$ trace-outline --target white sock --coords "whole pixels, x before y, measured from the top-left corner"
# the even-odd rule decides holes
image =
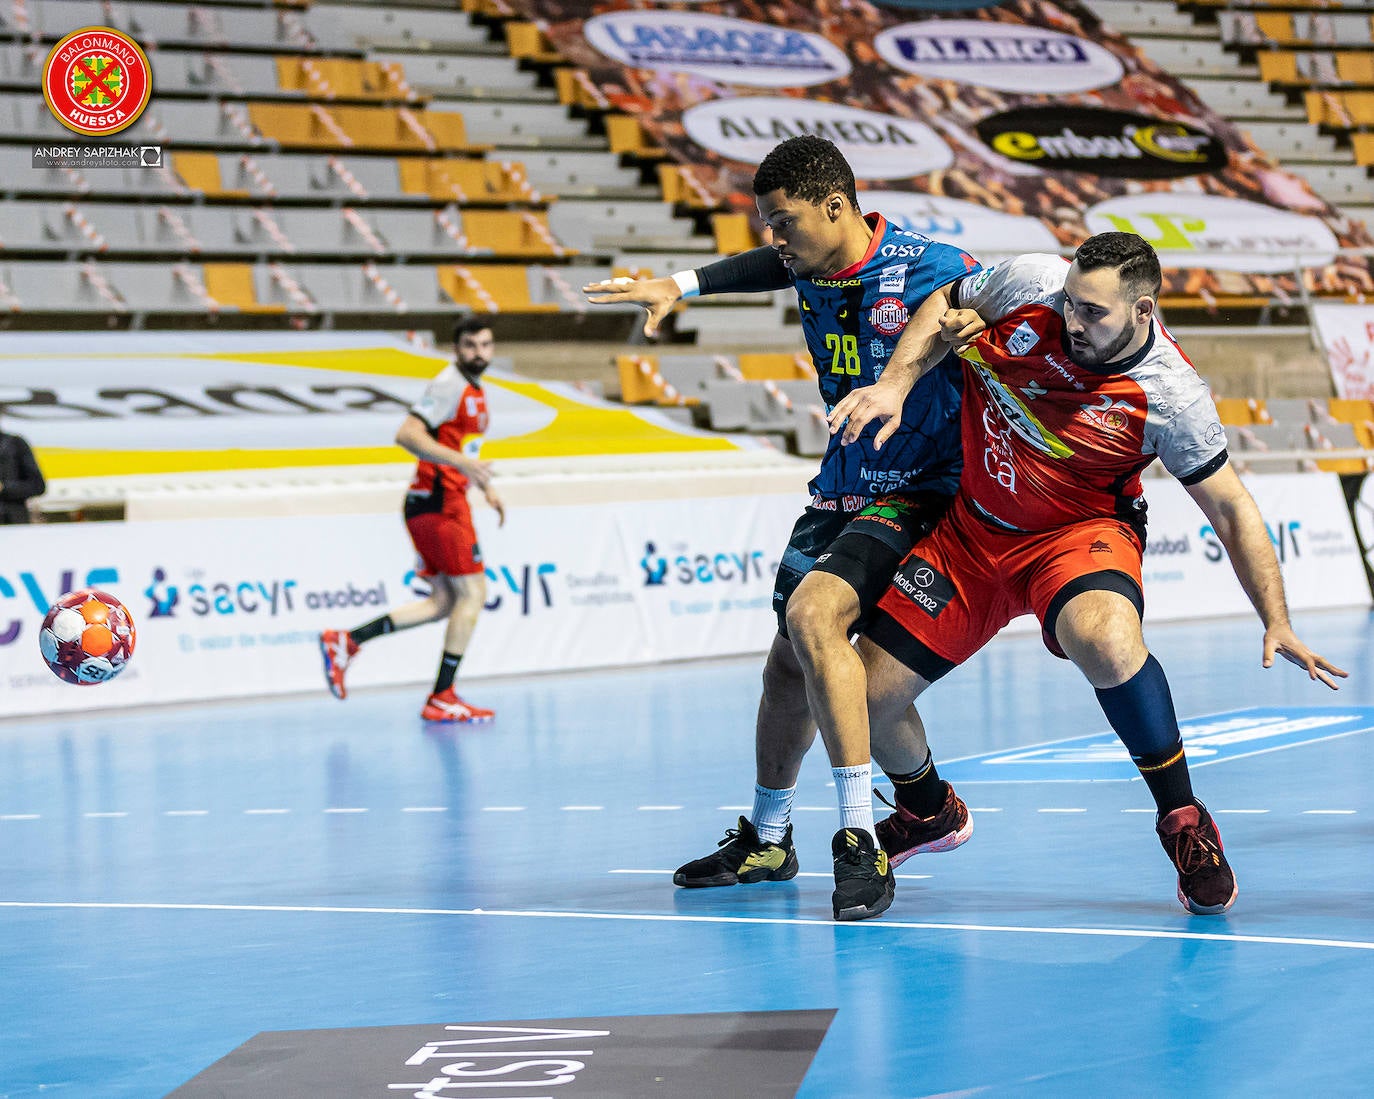
[[[783,789],[772,789],[756,784],[754,806],[750,820],[762,841],[770,843],[781,843],[790,820],[790,810],[796,790],[795,786]]]
[[[832,768],[841,817],[841,826],[848,829],[859,828],[864,830],[876,841],[875,824],[872,803],[872,784],[871,763],[854,766]]]

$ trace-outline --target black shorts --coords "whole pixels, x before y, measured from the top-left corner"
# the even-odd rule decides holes
[[[851,634],[861,629],[891,582],[897,568],[915,544],[933,529],[954,498],[948,494],[925,491],[879,496],[857,513],[842,511],[838,500],[834,510],[809,505],[796,523],[776,575],[773,603],[781,635],[787,638],[786,615],[787,602],[807,572],[815,570],[837,576],[849,584],[859,598],[860,615],[850,627]]]

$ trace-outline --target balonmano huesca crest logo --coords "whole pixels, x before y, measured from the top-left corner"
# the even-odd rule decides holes
[[[110,28],[96,26],[82,29],[66,36],[53,47],[45,62],[42,77],[43,93],[49,109],[66,128],[80,135],[98,137],[118,133],[133,124],[147,106],[151,96],[151,73],[147,58],[140,46],[127,34]]]

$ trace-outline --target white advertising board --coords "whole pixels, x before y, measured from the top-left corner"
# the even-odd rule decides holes
[[[1374,399],[1374,307],[1365,305],[1321,303],[1312,305],[1310,309],[1330,368],[1338,397],[1367,400]]]

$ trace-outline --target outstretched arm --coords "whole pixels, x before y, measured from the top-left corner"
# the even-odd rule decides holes
[[[1320,681],[1334,690],[1338,687],[1331,677],[1345,678],[1348,674],[1308,648],[1294,633],[1289,620],[1281,572],[1269,535],[1255,502],[1231,466],[1227,464],[1197,484],[1186,486],[1189,493],[1208,519],[1227,552],[1236,575],[1265,627],[1263,667],[1271,667],[1276,654],[1307,670],[1309,678]]]
[[[788,288],[793,280],[773,248],[765,246],[716,261],[696,270],[680,272],[668,277],[648,279],[619,278],[588,284],[582,289],[593,304],[637,303],[645,307],[647,314],[643,331],[646,336],[656,336],[658,326],[680,300],[706,294],[762,292]]]

